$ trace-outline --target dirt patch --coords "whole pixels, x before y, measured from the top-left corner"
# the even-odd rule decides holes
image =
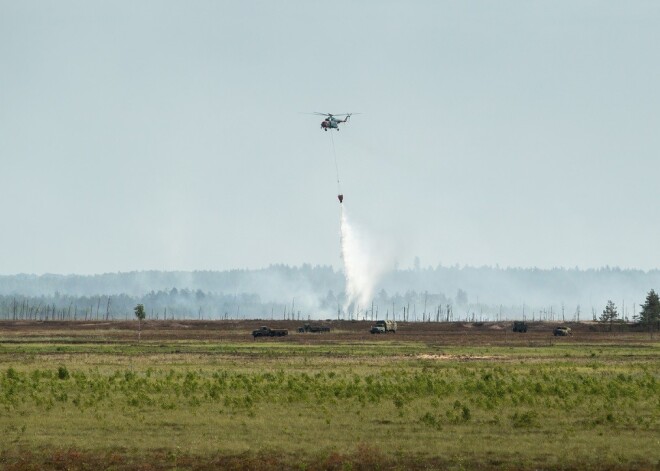
[[[493,360],[499,358],[495,356],[459,355],[449,355],[441,354],[443,355],[433,354],[421,354],[416,356],[416,358],[425,360],[446,361],[463,361],[486,360]]]
[[[310,344],[363,343],[419,342],[439,346],[520,346],[531,347],[586,343],[621,344],[657,342],[660,336],[656,335],[652,341],[648,333],[633,325],[617,326],[618,331],[608,332],[608,326],[590,323],[567,323],[574,335],[568,337],[553,337],[553,330],[557,324],[553,322],[528,322],[528,333],[513,333],[511,322],[398,322],[397,334],[375,335],[370,334],[371,321],[318,321],[332,330],[325,333],[298,333],[297,329],[306,321],[247,319],[242,320],[148,320],[142,324],[142,341],[150,342],[204,341],[212,343],[241,342]],[[6,321],[0,321],[0,343],[28,339],[33,342],[67,342],[71,343],[88,342],[100,343],[111,342],[135,342],[137,337],[137,321],[92,321],[88,320],[72,321]],[[279,329],[288,329],[289,335],[285,337],[252,339],[251,331],[263,325]]]

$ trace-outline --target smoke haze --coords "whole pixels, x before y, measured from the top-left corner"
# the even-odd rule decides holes
[[[643,271],[608,267],[587,270],[558,268],[552,269],[449,266],[423,267],[420,260],[414,268],[386,270],[383,254],[392,253],[371,240],[367,243],[350,223],[343,229],[353,229],[352,238],[346,238],[346,258],[355,271],[337,270],[330,266],[298,266],[274,265],[258,270],[196,271],[148,271],[91,275],[20,275],[0,276],[0,319],[11,319],[15,316],[42,316],[47,309],[65,310],[67,315],[94,310],[94,314],[111,318],[124,318],[137,303],[144,303],[150,316],[171,316],[191,318],[222,318],[226,317],[255,318],[344,318],[383,317],[392,312],[400,320],[404,306],[409,312],[409,319],[447,318],[449,305],[455,320],[475,317],[485,319],[546,318],[559,315],[567,319],[590,319],[601,312],[608,300],[613,300],[625,316],[632,318],[650,289],[660,289],[660,270]],[[350,298],[355,305],[355,312],[342,311]],[[367,312],[373,300],[375,313]]]

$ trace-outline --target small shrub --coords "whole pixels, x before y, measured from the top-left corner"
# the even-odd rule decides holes
[[[401,410],[404,406],[404,401],[402,397],[398,395],[395,395],[393,398],[393,402],[395,406],[398,410]]]
[[[19,378],[18,372],[12,367],[11,367],[7,369],[6,376],[7,379],[13,381],[17,381]]]
[[[61,380],[65,380],[69,379],[70,375],[68,370],[65,366],[61,366],[58,368],[58,372],[57,374],[59,379]]]
[[[428,426],[437,430],[441,430],[442,429],[440,421],[437,417],[432,414],[428,412],[427,412],[420,418],[420,422]]]
[[[463,406],[462,409],[462,420],[465,422],[469,421],[471,418],[471,413],[470,409],[466,406]]]
[[[511,418],[513,427],[518,428],[530,428],[539,426],[538,421],[538,414],[534,411],[529,411],[521,413],[515,412]]]

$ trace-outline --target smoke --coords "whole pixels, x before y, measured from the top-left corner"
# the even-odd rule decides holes
[[[350,223],[344,209],[346,204],[340,204],[341,254],[344,266],[344,272],[346,284],[346,302],[344,308],[344,312],[350,312],[354,309],[364,308],[372,302],[376,286],[382,276],[394,263],[382,254],[389,251],[380,250],[376,241]]]

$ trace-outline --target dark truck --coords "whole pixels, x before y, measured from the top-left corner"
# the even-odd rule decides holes
[[[298,328],[298,332],[301,333],[313,333],[330,332],[330,327],[322,325],[304,324],[304,325]]]
[[[515,332],[526,333],[528,329],[526,322],[522,321],[514,321],[513,324],[513,332]]]
[[[256,330],[253,330],[252,334],[254,338],[261,337],[279,337],[288,335],[288,329],[273,329],[263,326]]]

